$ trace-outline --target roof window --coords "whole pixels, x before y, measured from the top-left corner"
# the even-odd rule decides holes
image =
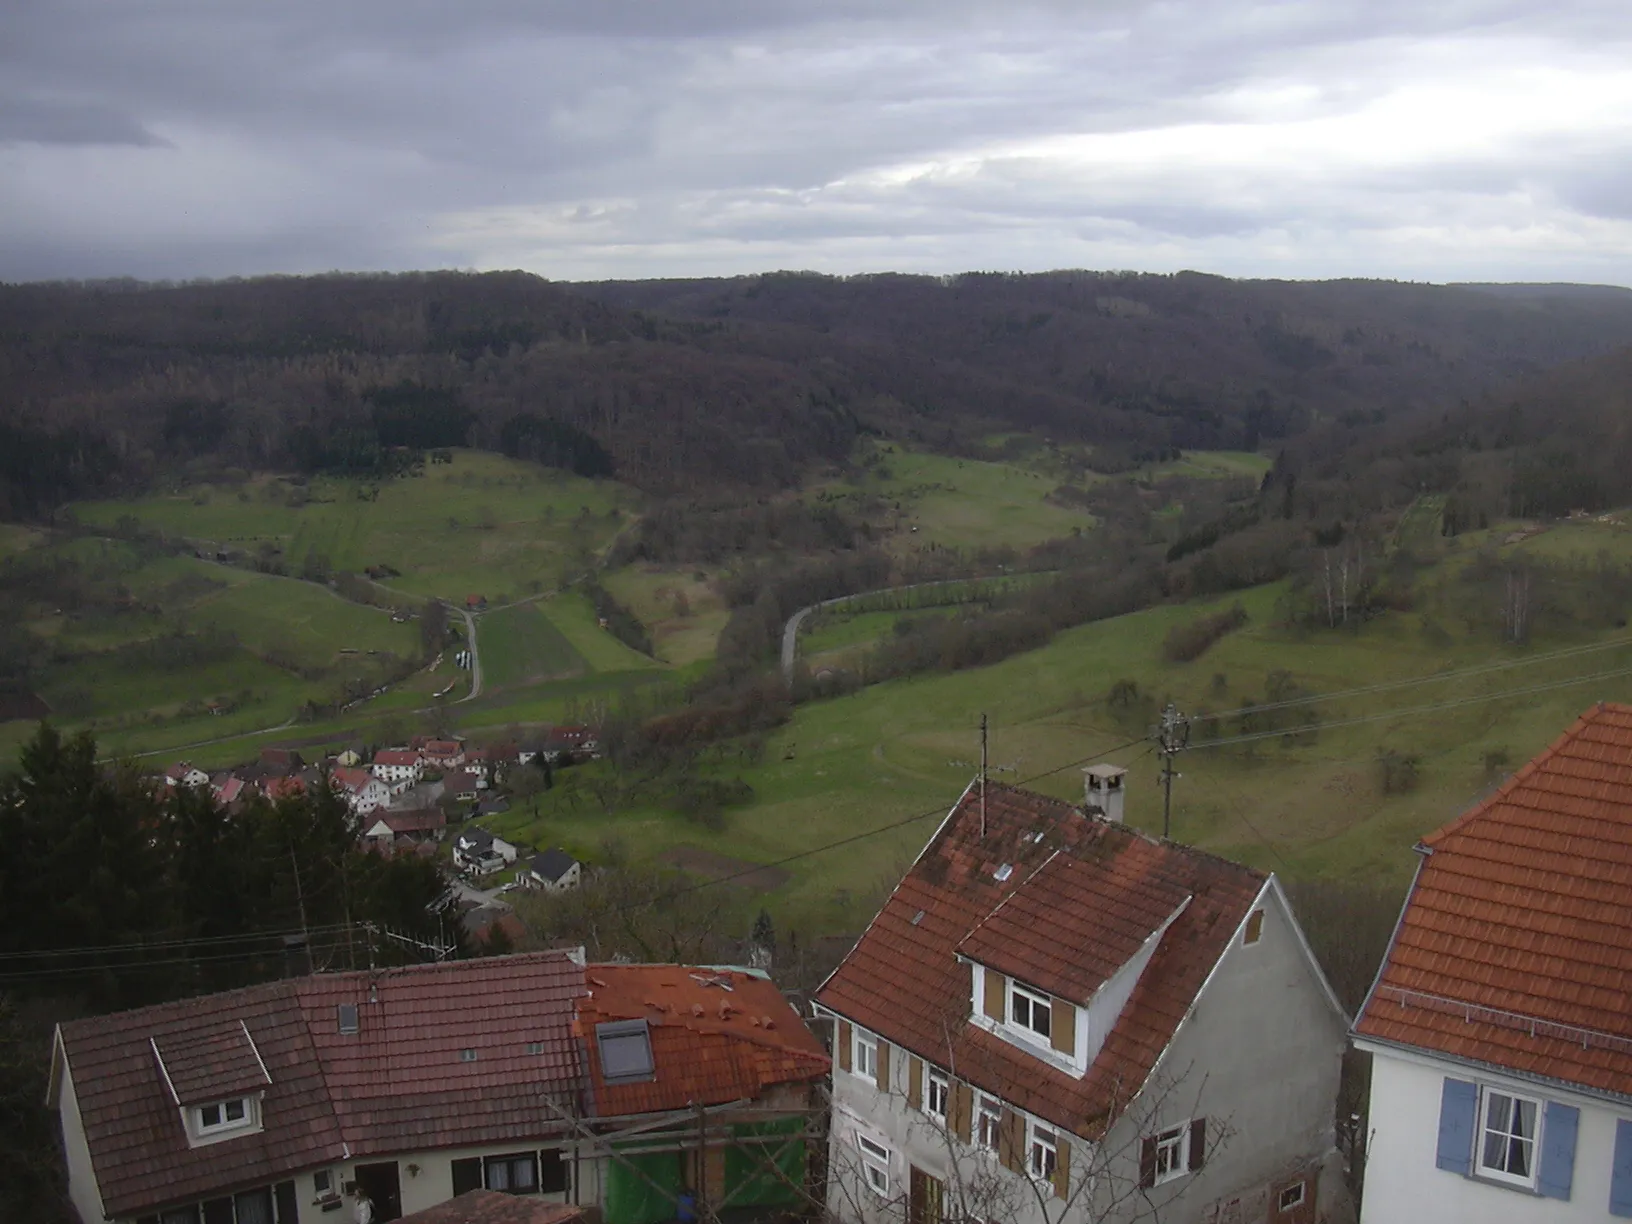
[[[353,1003],[342,1003],[337,1005],[337,1019],[338,1031],[342,1034],[356,1034],[359,1030],[359,1015],[358,1006]]]
[[[459,1060],[463,1062],[474,1062],[477,1058],[477,1051],[473,1048],[460,1049],[459,1056]]]
[[[1012,863],[1003,863],[997,867],[993,874],[994,878],[1000,882],[1006,881],[1012,875],[1013,867]]]
[[[602,1076],[607,1083],[632,1082],[652,1079],[654,1072],[654,1064],[647,1021],[641,1020],[606,1022],[596,1025],[596,1037],[600,1055]]]

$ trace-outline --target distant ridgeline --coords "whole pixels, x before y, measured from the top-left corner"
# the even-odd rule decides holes
[[[445,447],[476,446],[590,476],[611,475],[661,494],[784,489],[851,454],[858,435],[879,435],[962,454],[1003,430],[1092,445],[1100,471],[1115,472],[1185,449],[1281,449],[1318,434],[1326,453],[1362,437],[1388,438],[1417,454],[1420,431],[1445,428],[1498,382],[1632,343],[1632,292],[1564,286],[1439,286],[1353,281],[1303,283],[1070,271],[1035,275],[829,277],[791,273],[718,280],[557,285],[523,273],[311,277],[152,285],[131,282],[0,286],[0,515],[37,518],[64,501],[135,484],[189,465],[391,476]],[[1554,455],[1534,464],[1524,480],[1538,504],[1582,498],[1591,487]],[[1444,446],[1526,439],[1539,415],[1504,433],[1462,423]]]

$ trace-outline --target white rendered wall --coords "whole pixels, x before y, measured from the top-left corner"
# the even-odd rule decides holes
[[[1370,1103],[1370,1147],[1365,1174],[1361,1224],[1396,1224],[1417,1220],[1446,1224],[1555,1224],[1562,1221],[1607,1221],[1613,1147],[1617,1118],[1632,1118],[1632,1107],[1621,1115],[1576,1095],[1542,1090],[1517,1079],[1481,1075],[1449,1064],[1437,1066],[1381,1052],[1374,1053]],[[1481,1182],[1436,1167],[1438,1128],[1443,1082],[1446,1076],[1560,1101],[1580,1109],[1571,1198],[1565,1202]]]

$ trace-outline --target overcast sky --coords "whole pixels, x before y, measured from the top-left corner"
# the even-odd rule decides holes
[[[941,0],[0,0],[0,280],[128,275],[177,278],[338,269],[525,268],[556,279],[731,274],[789,267],[831,271],[1089,268],[1198,269],[1234,275],[1632,282],[1632,4],[1627,0],[1307,0],[1303,3]]]

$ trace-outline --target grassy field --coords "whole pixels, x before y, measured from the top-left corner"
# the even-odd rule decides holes
[[[679,667],[713,657],[719,636],[730,614],[711,585],[711,575],[691,567],[636,564],[601,576],[604,587],[649,627],[658,659]]]
[[[587,662],[574,646],[533,602],[483,615],[478,626],[484,685],[503,688],[581,674],[589,668]]]
[[[315,478],[303,485],[265,474],[235,484],[203,485],[140,499],[81,503],[72,508],[81,523],[111,528],[127,517],[158,531],[250,553],[275,547],[291,572],[298,572],[314,554],[335,569],[355,571],[384,564],[400,572],[387,584],[408,594],[460,600],[476,592],[497,603],[556,586],[564,566],[579,550],[600,548],[617,530],[637,499],[629,489],[610,481],[592,481],[484,452],[458,450],[451,464],[431,464],[422,477],[379,482]]]

